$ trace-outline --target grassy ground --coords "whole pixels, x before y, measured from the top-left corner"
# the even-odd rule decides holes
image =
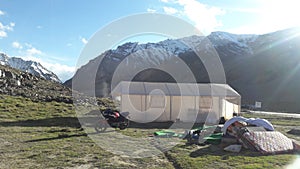
[[[217,145],[208,145],[204,146],[192,145],[186,145],[184,140],[178,141],[179,144],[168,151],[157,156],[144,158],[132,158],[124,157],[108,152],[97,145],[82,129],[76,117],[73,105],[69,104],[53,102],[32,102],[31,100],[20,97],[2,96],[0,98],[0,168],[103,168],[224,168],[282,168],[293,161],[297,156],[294,154],[287,154],[267,156],[263,156],[258,153],[245,150],[239,153],[231,153],[225,152]],[[269,119],[275,125],[276,129],[288,136],[299,141],[299,136],[285,133],[290,129],[299,125],[299,119],[288,119],[277,117],[264,117]],[[132,127],[122,131],[117,131],[123,134],[136,138],[147,138],[156,131],[162,129],[158,126],[143,128],[132,125]],[[245,114],[249,117],[253,114]]]

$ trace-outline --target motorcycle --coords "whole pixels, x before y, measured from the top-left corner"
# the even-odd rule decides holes
[[[102,115],[100,119],[97,123],[94,128],[95,128],[96,132],[103,132],[109,127],[118,128],[121,130],[122,130],[126,129],[129,125],[129,112],[120,112],[116,110],[108,109],[104,110],[106,111],[101,112],[101,116]]]

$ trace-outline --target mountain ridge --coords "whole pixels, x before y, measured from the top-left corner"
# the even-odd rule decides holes
[[[137,43],[127,43],[119,46],[115,49],[106,51],[76,71],[73,80],[82,76],[89,76],[89,72],[97,70],[95,82],[96,86],[96,96],[105,96],[109,95],[112,77],[117,68],[124,64],[123,73],[133,67],[140,71],[144,67],[156,67],[162,64],[170,63],[179,58],[185,62],[190,68],[194,75],[198,83],[209,83],[210,79],[203,63],[197,55],[203,55],[209,58],[210,50],[215,50],[219,56],[223,65],[226,76],[226,82],[238,91],[242,96],[242,104],[254,104],[255,101],[263,101],[263,110],[277,111],[300,112],[300,108],[295,100],[300,99],[300,87],[300,83],[296,79],[300,79],[300,70],[296,69],[299,62],[300,64],[300,38],[298,29],[288,29],[261,35],[238,35],[225,32],[214,32],[206,37],[198,36],[193,36],[180,39],[170,39],[156,43],[139,44]],[[121,77],[122,80],[147,81],[159,81],[174,82],[170,75],[154,70],[146,70],[145,72],[141,72],[132,79],[128,76]],[[80,90],[84,91],[89,89],[89,84],[84,84]],[[193,44],[189,46],[197,46],[197,54],[186,44]],[[72,78],[63,84],[72,87]],[[184,82],[188,79],[182,73],[182,77],[179,82]],[[101,57],[103,58],[101,63],[99,63]],[[289,74],[292,70],[295,74]],[[89,90],[85,93],[91,94]],[[284,87],[278,88],[283,85]]]
[[[0,65],[10,66],[10,67],[26,72],[30,73],[36,76],[44,78],[48,80],[53,81],[60,83],[62,83],[60,79],[57,76],[57,75],[52,72],[48,70],[43,66],[39,63],[34,61],[29,60],[29,61],[21,59],[23,58],[14,57],[10,57],[4,53],[0,53]]]

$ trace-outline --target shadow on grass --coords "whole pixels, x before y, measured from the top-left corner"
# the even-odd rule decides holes
[[[53,118],[38,119],[26,120],[14,121],[4,122],[0,122],[0,126],[8,127],[12,126],[29,127],[72,127],[77,128],[81,127],[77,117],[51,117]]]
[[[81,133],[83,134],[74,134],[70,135],[66,134],[61,134],[56,137],[46,138],[42,138],[40,139],[28,140],[24,142],[34,142],[45,141],[56,140],[61,139],[74,137],[78,137],[87,136],[87,134],[85,133]]]
[[[58,136],[56,137],[44,138],[29,140],[25,141],[26,143],[28,142],[32,142],[47,141],[62,139],[76,137],[87,137],[89,135],[97,135],[102,133],[95,132],[91,133],[87,133],[73,134],[66,134],[66,132],[65,132],[58,134]],[[113,132],[111,131],[103,131],[105,132],[101,132],[104,133]]]
[[[174,123],[170,122],[163,122],[165,123],[159,122],[143,123],[139,123],[131,121],[130,122],[130,126],[129,124],[128,128],[133,128],[148,129],[152,129],[156,128],[161,129],[165,129],[170,128],[170,126]]]
[[[83,126],[88,127],[93,127],[98,123],[101,118],[97,116],[93,116],[89,117],[54,117],[39,119],[33,119],[14,121],[0,121],[0,126],[7,127],[13,126],[26,127],[64,127],[79,128]]]
[[[196,128],[204,125],[202,124],[204,123],[198,123],[192,124],[192,123],[174,122],[170,121],[166,122],[155,122],[143,123],[139,123],[131,121],[130,120],[130,124],[128,128],[132,128],[147,129],[187,129]]]
[[[81,118],[73,117],[54,117],[39,119],[33,119],[14,121],[4,121],[0,122],[0,126],[7,127],[15,126],[24,127],[66,127],[79,128],[83,125],[84,126],[91,127],[96,124],[97,124],[100,118],[98,116],[94,116],[92,117],[79,117]],[[176,127],[177,124],[174,125],[174,122],[160,122],[142,123],[138,123],[131,121],[128,127],[129,128],[152,129],[169,129],[172,125]]]
[[[66,127],[79,128],[83,125],[89,127],[93,126],[99,121],[99,117],[79,117],[81,118],[73,117],[52,117],[48,118],[38,119],[33,119],[14,121],[5,121],[0,122],[0,126],[7,127],[13,126],[28,127]]]
[[[263,156],[267,156],[262,154],[261,153],[249,150],[242,149],[239,153],[235,153],[229,152],[224,151],[219,145],[209,145],[205,147],[204,147],[190,153],[190,157],[195,158],[202,156],[210,155],[217,156],[222,156],[222,159],[226,159],[233,156],[248,156],[252,157]],[[181,147],[184,148],[184,146]]]

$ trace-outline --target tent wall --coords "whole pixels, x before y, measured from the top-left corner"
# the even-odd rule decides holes
[[[162,98],[157,98],[161,96],[157,96],[135,95],[122,95],[121,100],[121,111],[126,112],[126,111],[130,112],[131,121],[132,120],[138,122],[144,122],[157,121],[161,122],[170,120],[170,97],[166,96]]]
[[[180,96],[172,96],[171,99],[171,112],[170,110],[171,118],[170,117],[171,121],[177,121],[175,120],[179,118],[179,117],[181,106],[181,100]]]
[[[146,118],[154,119],[155,121],[160,122],[170,121],[170,96],[155,96],[151,95],[147,97],[147,101],[148,105],[146,109]]]
[[[196,108],[195,101],[195,97],[191,96],[182,96],[179,98],[181,101],[180,113],[178,117],[181,121],[185,122],[189,122],[194,120],[196,117],[196,115],[194,111]]]
[[[239,112],[240,106],[237,104],[232,103],[223,98],[203,96],[199,97],[191,96],[165,96],[163,100],[163,107],[157,107],[157,104],[152,101],[158,99],[154,96],[136,95],[122,95],[121,100],[121,111],[126,111],[131,112],[131,117],[133,121],[142,122],[147,122],[153,120],[158,122],[171,121],[175,121],[178,119],[184,122],[193,122],[202,123],[206,122],[211,123],[216,123],[219,118],[223,116],[227,119],[232,117],[233,112]],[[161,100],[158,101],[161,102]]]
[[[206,122],[209,123],[214,124],[218,121],[219,117],[219,112],[220,106],[219,101],[219,97],[212,97],[207,96],[203,97],[197,97],[198,108],[197,110],[198,114],[196,120],[197,123],[202,123]]]
[[[238,113],[240,110],[240,105],[235,103],[229,102],[228,100],[224,99],[222,99],[222,105],[223,103],[222,109],[222,113],[225,118],[226,119],[230,119],[233,115],[233,113]],[[231,99],[230,99],[231,101],[233,100]]]
[[[174,84],[166,84],[167,87],[163,88],[158,88],[162,84],[154,85],[149,85],[145,82],[141,82],[142,85],[134,81],[133,86],[128,86],[127,82],[124,88],[122,87],[122,83],[117,87],[113,96],[114,97],[121,96],[121,111],[126,111],[130,112],[131,120],[138,122],[149,122],[154,121],[158,122],[175,121],[178,119],[184,122],[194,122],[201,123],[206,122],[216,124],[222,116],[228,119],[232,117],[233,112],[239,113],[240,111],[241,97],[232,89],[227,85],[215,85],[213,95],[209,95],[208,85],[198,85],[203,86],[205,90],[201,90],[197,95],[192,92],[185,91],[187,95],[177,95],[177,88],[172,85]],[[228,90],[233,90],[226,95],[220,90],[224,86]],[[152,93],[150,92],[156,89],[162,89],[163,95],[156,92]],[[220,96],[216,95],[220,92]],[[172,89],[174,87],[174,92]]]
[[[141,113],[145,111],[145,96],[141,95],[122,95],[121,100],[121,111],[124,112],[130,112],[130,116],[131,120],[135,121],[139,121],[144,120],[144,113]]]
[[[172,104],[171,120],[174,121],[177,119],[180,119],[180,121],[187,122],[193,122],[202,123],[206,121],[210,123],[216,123],[221,115],[219,112],[220,112],[220,104],[219,97],[211,97],[207,96],[207,97],[185,96],[173,96],[171,106]]]
[[[219,120],[221,116],[220,113],[220,103],[219,99],[221,98],[218,97],[212,97],[212,106],[210,111],[206,120],[207,123],[213,124],[217,124],[217,123]]]
[[[211,109],[212,103],[212,98],[208,96],[199,96],[196,98],[197,104],[197,110],[198,114],[196,120],[197,123],[204,123],[206,120],[209,113]]]

